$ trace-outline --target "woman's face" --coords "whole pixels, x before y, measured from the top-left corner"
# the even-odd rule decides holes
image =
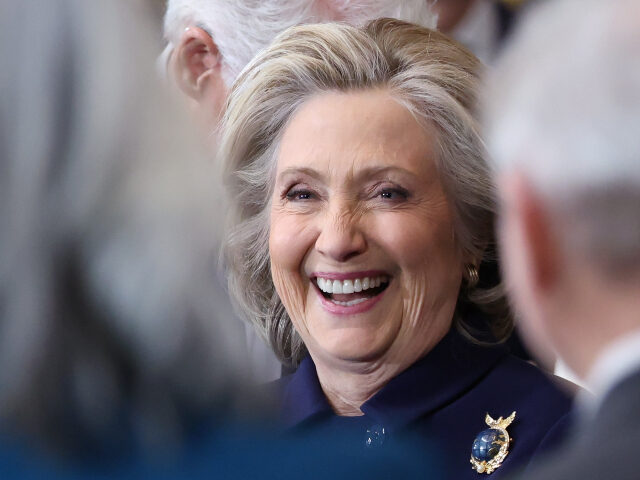
[[[298,110],[284,132],[277,159],[276,183],[272,199],[269,249],[273,282],[294,324],[317,365],[391,363],[402,370],[429,351],[444,335],[450,327],[461,280],[462,258],[454,236],[451,212],[436,169],[434,135],[420,126],[410,113],[384,89],[346,93],[327,93],[313,97]]]

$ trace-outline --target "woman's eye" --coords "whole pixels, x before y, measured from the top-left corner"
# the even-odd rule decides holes
[[[286,193],[287,200],[292,201],[303,201],[310,200],[314,198],[314,194],[312,191],[305,189],[292,189]]]
[[[398,188],[384,188],[378,193],[379,197],[385,200],[398,201],[406,200],[408,197],[408,193],[406,190]]]

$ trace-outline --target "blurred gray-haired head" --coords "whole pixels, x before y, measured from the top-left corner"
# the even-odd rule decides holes
[[[640,6],[636,0],[564,0],[549,3],[529,17],[489,79],[490,89],[486,112],[487,138],[496,171],[501,174],[517,171],[527,178],[547,205],[568,245],[604,271],[619,277],[623,272],[640,271]]]
[[[167,431],[176,427],[178,405],[204,409],[234,389],[229,386],[242,382],[242,333],[237,330],[217,265],[223,199],[212,159],[202,154],[187,122],[155,77],[153,35],[140,1],[24,0],[0,3],[0,414],[48,440],[62,440],[72,417],[86,430],[100,434],[124,405],[155,417]]]
[[[373,19],[383,17],[391,17],[434,28],[436,19],[429,2],[424,0],[168,0],[165,21],[165,36],[168,42],[164,56],[167,57],[180,40],[183,30],[190,25],[201,27],[212,36],[221,53],[223,65],[222,73],[228,88],[241,71],[257,53],[268,46],[276,36],[291,26],[332,21],[341,21],[360,26]]]

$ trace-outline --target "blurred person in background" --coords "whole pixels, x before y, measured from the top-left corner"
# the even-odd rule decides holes
[[[191,423],[221,412],[240,398],[245,377],[244,333],[226,320],[232,315],[223,280],[217,277],[221,192],[211,159],[203,154],[186,121],[157,80],[153,65],[153,40],[140,2],[64,0],[0,2],[0,420],[2,437],[60,458],[93,461],[136,456],[137,452],[164,452],[188,440]],[[0,471],[18,461],[16,455],[0,455]]]
[[[407,434],[414,435],[423,452],[438,453],[451,479],[476,479],[480,472],[502,478],[517,467],[533,461],[561,437],[570,401],[541,370],[509,354],[503,343],[511,333],[512,319],[496,275],[484,279],[485,266],[496,265],[493,253],[495,193],[478,128],[476,106],[481,64],[467,49],[436,31],[393,19],[381,19],[358,28],[344,24],[320,24],[290,28],[250,63],[233,86],[221,130],[221,154],[228,173],[231,221],[226,250],[230,271],[230,290],[245,314],[283,362],[298,368],[295,373],[276,382],[285,430],[292,433],[324,433],[343,440],[351,450],[368,448],[373,455],[392,447]]]
[[[541,357],[556,352],[594,394],[579,397],[577,414],[580,418],[572,441],[548,464],[522,478],[585,479],[637,479],[640,466],[637,447],[640,442],[640,6],[636,0],[587,1],[565,0],[548,3],[526,21],[491,78],[487,115],[488,144],[494,159],[502,197],[500,235],[504,254],[503,265],[513,300],[521,314],[521,327],[530,345]]]
[[[233,82],[241,71],[257,53],[268,46],[275,37],[290,26],[319,22],[342,21],[357,25],[363,24],[368,20],[381,17],[391,17],[405,20],[425,26],[435,26],[435,19],[428,1],[422,0],[168,0],[164,26],[167,45],[160,60],[161,66],[183,94],[205,134],[215,144],[215,132]],[[279,378],[282,366],[262,340],[255,335],[253,329],[249,327],[246,332],[249,352],[253,360],[251,364],[254,379],[262,382]]]
[[[197,117],[201,119],[208,131],[215,128],[223,111],[227,96],[233,82],[241,71],[257,53],[269,45],[276,36],[289,27],[302,24],[337,21],[360,25],[371,19],[382,17],[398,18],[427,26],[433,26],[434,20],[429,3],[422,0],[168,0],[164,26],[166,39],[168,43],[162,58],[170,76],[189,99]]]
[[[434,11],[438,16],[438,29],[460,42],[468,48],[482,61],[486,64],[491,64],[518,17],[518,11],[527,0],[434,0],[433,7]]]
[[[199,142],[184,114],[160,84],[153,67],[153,43],[142,0],[85,1],[81,0],[0,0],[0,478],[66,479],[71,478],[240,478],[282,479],[371,478],[419,478],[424,471],[439,479],[429,454],[408,443],[370,455],[346,454],[341,439],[314,436],[292,442],[278,438],[268,424],[269,404],[258,392],[245,386],[246,354],[241,325],[233,321],[224,281],[216,277],[220,227],[225,198],[212,159],[197,148]]]

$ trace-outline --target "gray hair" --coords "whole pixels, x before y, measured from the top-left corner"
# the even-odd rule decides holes
[[[226,84],[230,86],[239,73],[259,51],[267,47],[277,35],[291,26],[330,21],[342,21],[356,25],[362,25],[372,19],[382,17],[392,17],[434,28],[436,19],[427,0],[168,0],[165,22],[165,34],[168,44],[163,55],[165,59],[179,42],[183,31],[188,26],[199,26],[208,32],[213,38],[222,56],[223,76]]]
[[[271,278],[268,246],[270,197],[272,193],[279,142],[288,122],[300,106],[313,95],[326,91],[346,91],[385,87],[425,125],[434,124],[437,130],[438,168],[454,214],[455,231],[463,251],[479,263],[488,256],[493,241],[494,193],[474,112],[480,64],[470,52],[438,32],[393,19],[380,19],[360,29],[339,23],[292,28],[277,38],[273,45],[257,57],[240,76],[230,95],[227,112],[223,121],[221,154],[225,161],[231,199],[229,236],[226,245],[226,257],[230,271],[230,289],[246,317],[268,341],[282,362],[296,365],[306,351],[276,292]],[[459,305],[470,302],[487,308],[504,304],[501,289],[473,290],[462,288]],[[510,328],[510,317],[505,316],[493,323],[501,339]]]
[[[625,271],[639,271],[640,264],[640,4],[633,0],[595,1],[565,0],[551,3],[531,15],[500,62],[492,78],[486,117],[488,137],[496,171],[500,173],[517,170],[527,177],[546,203],[567,245],[618,278]],[[571,25],[570,34],[566,33],[567,25]]]
[[[154,441],[176,432],[178,405],[206,409],[243,379],[242,334],[231,321],[232,310],[216,268],[219,240],[219,187],[211,159],[202,154],[183,114],[159,84],[153,69],[153,31],[144,16],[141,2],[62,0],[0,2],[0,366],[0,415],[4,424],[15,423],[52,447],[64,449],[81,432],[99,436],[118,418],[123,406],[152,420]]]

